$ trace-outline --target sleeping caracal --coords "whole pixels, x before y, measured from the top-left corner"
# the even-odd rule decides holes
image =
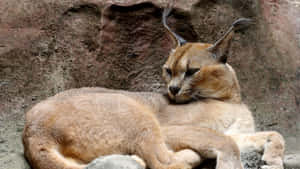
[[[117,154],[129,154],[136,155],[145,161],[146,165],[153,169],[183,169],[195,167],[202,161],[200,157],[207,158],[217,158],[217,169],[242,169],[239,151],[251,147],[263,153],[262,159],[266,162],[263,168],[268,169],[283,169],[282,159],[284,148],[283,138],[276,132],[255,132],[253,118],[246,105],[241,102],[240,88],[234,71],[226,62],[228,49],[232,38],[235,32],[252,23],[247,19],[240,19],[235,22],[224,36],[214,44],[196,43],[188,43],[170,29],[166,23],[166,18],[171,9],[166,9],[163,15],[163,24],[177,43],[177,47],[170,55],[163,67],[163,75],[168,87],[168,97],[158,93],[144,92],[131,92],[98,88],[86,88],[67,90],[39,103],[26,113],[26,122],[23,135],[23,141],[26,157],[34,169],[82,169],[92,160],[102,155]]]

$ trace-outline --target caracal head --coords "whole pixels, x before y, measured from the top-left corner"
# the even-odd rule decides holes
[[[187,42],[181,37],[172,31],[167,24],[166,19],[171,10],[169,9],[165,9],[163,15],[163,24],[177,45],[176,49],[173,49],[163,67],[163,78],[167,85],[168,97],[176,103],[183,103],[204,98],[208,98],[222,100],[240,101],[240,89],[234,70],[227,64],[228,52],[231,40],[236,32],[252,24],[251,20],[243,18],[235,21],[223,37],[213,44],[201,43],[191,43]]]

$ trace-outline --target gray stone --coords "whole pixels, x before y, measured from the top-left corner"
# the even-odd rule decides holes
[[[130,156],[124,155],[109,155],[111,156],[106,156],[100,157],[92,161],[85,169],[145,169],[141,165],[132,158]]]
[[[245,169],[260,169],[260,166],[263,165],[263,161],[261,160],[262,156],[261,153],[258,152],[253,149],[249,149],[249,150],[241,152],[241,158],[244,168]]]
[[[285,156],[284,161],[284,165],[286,169],[300,169],[300,154],[289,154]]]
[[[27,162],[26,159],[25,159],[23,154],[19,153],[13,153],[11,154],[10,154],[0,159],[0,169],[30,169],[30,167]]]

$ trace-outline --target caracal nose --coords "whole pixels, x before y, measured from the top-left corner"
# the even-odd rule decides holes
[[[172,94],[175,95],[180,91],[180,88],[176,86],[170,86],[169,89]]]

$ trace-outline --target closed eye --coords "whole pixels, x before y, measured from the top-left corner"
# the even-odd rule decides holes
[[[187,69],[187,71],[185,72],[185,76],[188,77],[192,76],[193,75],[201,69],[198,68],[191,68]]]
[[[166,71],[169,76],[173,75],[172,74],[172,73],[171,69],[167,68],[165,68]]]

